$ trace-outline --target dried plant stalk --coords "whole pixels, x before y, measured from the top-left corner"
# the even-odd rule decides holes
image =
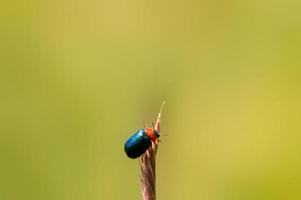
[[[155,142],[152,142],[152,146],[140,157],[140,164],[142,175],[141,173],[140,181],[141,183],[143,200],[156,200],[156,156],[159,142],[158,138]],[[164,101],[160,109],[154,129],[159,133],[160,131],[160,125],[161,115],[162,109],[165,103],[165,101]]]
[[[155,200],[156,198],[156,155],[158,147],[158,139],[155,144],[152,141],[152,145],[140,158],[140,165],[142,174],[141,175],[140,179],[141,183],[143,200]]]

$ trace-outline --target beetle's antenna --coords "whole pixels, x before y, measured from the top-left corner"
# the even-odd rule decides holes
[[[145,120],[142,121],[143,123],[144,128],[146,128],[147,124],[146,124]]]
[[[152,127],[155,128],[155,125],[153,121],[152,123]]]
[[[155,130],[158,132],[160,132],[160,125],[161,113],[163,108],[165,104],[165,101],[163,101],[163,102],[160,109],[157,119],[155,126]]]

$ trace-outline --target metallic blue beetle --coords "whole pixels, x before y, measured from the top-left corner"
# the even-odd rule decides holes
[[[158,132],[155,129],[151,128],[143,128],[145,129],[140,129],[129,138],[126,142],[124,146],[124,149],[126,153],[129,158],[137,158],[139,157],[151,146],[152,142],[156,142],[157,138],[161,137],[160,136]]]
[[[129,138],[126,142],[124,146],[124,149],[126,153],[129,158],[137,158],[147,151],[147,150],[152,144],[153,141],[155,144],[160,136],[160,126],[161,112],[163,107],[165,103],[165,101],[164,101],[161,106],[160,111],[158,115],[156,123],[153,128],[148,128],[140,129]]]

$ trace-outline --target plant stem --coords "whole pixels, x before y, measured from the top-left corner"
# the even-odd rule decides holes
[[[152,143],[151,147],[140,157],[140,164],[142,175],[141,173],[140,179],[142,190],[142,192],[143,200],[156,200],[156,156],[159,142],[158,138],[156,141]],[[161,115],[162,110],[165,103],[165,101],[164,101],[161,106],[154,128],[160,134]]]
[[[141,183],[143,200],[156,200],[156,155],[158,147],[158,139],[155,144],[152,141],[152,145],[140,158],[140,164],[142,175],[141,173],[140,181]]]

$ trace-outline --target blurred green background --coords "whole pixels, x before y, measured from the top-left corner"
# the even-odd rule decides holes
[[[123,145],[127,137],[142,126],[144,119],[149,125],[155,121],[162,100],[167,101],[162,118],[162,132],[169,134],[160,146],[157,161],[157,198],[163,200],[201,199],[206,200],[301,200],[301,61],[300,57],[301,35],[301,1],[293,0],[248,0],[158,1],[118,0],[106,1],[92,0],[14,1],[2,2],[0,12],[0,200],[98,200],[141,199],[139,177],[140,171],[138,160],[130,160],[124,154]]]

